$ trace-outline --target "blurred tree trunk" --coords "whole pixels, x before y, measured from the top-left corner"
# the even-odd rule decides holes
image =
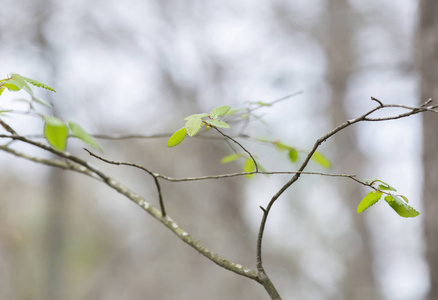
[[[45,272],[44,289],[44,299],[49,300],[66,299],[67,286],[65,284],[63,268],[64,258],[62,254],[66,238],[66,226],[68,218],[68,208],[67,210],[68,197],[66,191],[68,185],[66,175],[62,170],[55,168],[50,168],[47,177],[46,215],[45,234],[42,246],[45,254],[44,259],[45,267],[41,272]],[[56,57],[56,51],[52,46],[48,39],[45,27],[53,12],[53,5],[51,0],[44,0],[37,7],[37,20],[34,35],[35,44],[39,49],[43,65],[49,69],[47,73],[52,77],[51,83],[55,82],[57,66]],[[51,102],[52,95],[48,94],[47,98]],[[58,115],[56,108],[53,114]]]
[[[346,97],[348,82],[354,64],[355,56],[352,42],[355,32],[356,21],[353,10],[347,0],[329,0],[327,14],[327,32],[323,38],[327,39],[322,44],[326,46],[328,61],[327,75],[331,90],[331,119],[333,126],[337,126],[350,118],[347,114],[346,108],[355,105],[354,100],[348,101]],[[355,253],[347,260],[345,279],[341,286],[344,299],[354,300],[371,299],[379,299],[379,294],[373,273],[373,256],[371,244],[371,235],[363,216],[355,214],[357,201],[351,199],[357,199],[361,193],[361,187],[354,183],[342,182],[342,189],[341,193],[352,214],[353,227],[360,239],[360,244],[353,247]],[[341,173],[352,174],[361,173],[363,156],[357,146],[358,142],[355,137],[357,136],[354,126],[334,137],[336,148],[333,164]]]
[[[429,267],[431,284],[429,294],[429,299],[438,299],[438,204],[437,200],[438,190],[438,136],[437,132],[438,126],[438,119],[436,115],[425,113],[423,116],[423,178],[424,182],[423,186],[424,212],[424,221],[425,235],[427,244],[426,257]],[[438,100],[438,1],[420,1],[420,19],[418,31],[420,60],[421,88],[421,103],[429,98],[433,98],[436,104]]]

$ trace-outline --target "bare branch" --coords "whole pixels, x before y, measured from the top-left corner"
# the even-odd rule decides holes
[[[69,153],[59,151],[42,143],[34,141],[22,136],[8,135],[0,135],[0,138],[8,138],[21,141],[52,153],[67,160],[66,162],[36,158],[19,152],[4,146],[0,146],[0,149],[17,156],[34,162],[79,172],[100,180],[110,187],[123,195],[135,203],[164,225],[176,235],[184,242],[192,247],[197,251],[218,265],[230,271],[254,280],[259,281],[258,275],[257,271],[243,266],[240,264],[232,262],[223,257],[218,254],[211,251],[203,245],[196,239],[183,230],[177,223],[168,216],[163,216],[162,212],[153,206],[143,198],[116,180],[106,175],[85,161]]]
[[[254,172],[256,173],[260,172],[259,171],[258,165],[255,159],[251,153],[236,140],[229,136],[225,134],[217,128],[213,126],[213,128],[217,130],[221,135],[229,139],[235,143],[249,155],[253,162],[255,166],[256,171]]]
[[[257,253],[256,257],[257,263],[257,268],[260,273],[265,273],[262,260],[262,244],[265,227],[269,213],[273,205],[282,194],[293,184],[297,181],[309,162],[312,156],[320,145],[335,134],[344,129],[356,123],[367,121],[383,121],[399,119],[423,112],[432,110],[435,108],[427,108],[422,106],[418,107],[410,108],[399,105],[389,104],[391,105],[384,104],[379,100],[373,97],[371,99],[379,103],[379,105],[362,115],[354,119],[346,121],[323,136],[317,139],[307,156],[295,175],[273,196],[267,206],[263,211],[263,215],[260,224],[257,240]],[[369,116],[380,109],[388,108],[391,107],[396,107],[411,110],[406,113],[383,118],[369,118]],[[352,179],[362,184],[369,186],[369,185],[354,178],[355,177],[349,177]],[[426,105],[430,103],[429,99],[426,103]]]
[[[106,163],[116,165],[124,165],[134,167],[143,170],[152,176],[154,180],[157,189],[159,201],[160,206],[163,217],[167,216],[166,215],[166,212],[163,199],[160,185],[158,179],[159,178],[158,174],[152,172],[144,167],[143,166],[131,163],[122,162],[118,162],[109,160],[97,155],[89,150],[85,148],[83,149],[90,155]]]

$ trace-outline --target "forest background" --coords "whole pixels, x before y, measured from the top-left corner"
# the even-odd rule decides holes
[[[55,106],[57,115],[76,121],[93,133],[112,134],[171,134],[186,115],[212,109],[223,104],[241,108],[251,101],[269,102],[295,92],[303,93],[259,111],[266,123],[253,121],[248,128],[249,135],[278,138],[299,149],[308,149],[316,139],[344,121],[355,117],[374,106],[371,95],[385,102],[415,106],[438,94],[424,94],[424,71],[437,62],[422,60],[422,32],[427,10],[420,8],[420,1],[347,1],[335,0],[303,1],[152,1],[41,1],[17,0],[8,4],[0,19],[0,74],[15,72],[37,79],[56,88],[56,95],[44,94]],[[438,162],[435,152],[437,148],[436,121],[424,129],[425,117],[416,116],[400,121],[355,126],[337,136],[320,149],[332,162],[331,172],[357,175],[362,178],[381,178],[398,188],[422,214],[414,219],[401,218],[389,209],[378,209],[379,204],[358,216],[355,207],[367,191],[349,180],[308,176],[286,194],[273,212],[266,233],[265,265],[285,299],[425,299],[433,293],[433,274],[438,272],[437,241],[427,228],[438,228],[433,220],[434,206],[428,206],[428,181],[437,182],[437,173],[429,170]],[[248,299],[267,299],[264,291],[254,283],[219,268],[182,243],[134,205],[101,185],[86,178],[26,162],[0,153],[0,299]],[[192,234],[216,251],[249,265],[254,265],[255,241],[261,214],[259,206],[265,204],[286,179],[280,176],[267,178],[258,176],[251,179],[244,178],[164,185],[168,208]],[[224,142],[195,139],[174,149],[166,148],[167,138],[100,141],[108,158],[139,163],[165,175],[181,177],[227,173],[239,170],[239,163],[222,165],[219,160],[231,151]],[[106,165],[95,161],[97,165],[130,185],[144,197],[155,197],[153,180],[136,170]],[[247,142],[267,170],[293,170],[295,166],[281,155],[262,144]],[[11,124],[22,132],[33,134],[39,123],[24,118]],[[70,142],[69,151],[81,154],[81,143]],[[11,99],[3,95],[0,107],[7,106]]]

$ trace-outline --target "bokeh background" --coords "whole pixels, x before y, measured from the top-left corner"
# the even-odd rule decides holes
[[[186,115],[210,110],[219,105],[245,107],[250,101],[272,101],[297,91],[302,94],[257,111],[265,122],[251,121],[245,131],[249,136],[275,138],[304,151],[319,137],[346,120],[356,117],[376,105],[370,99],[371,95],[384,102],[415,106],[437,95],[438,8],[434,1],[419,1],[301,0],[215,1],[127,0],[123,1],[17,0],[2,3],[0,22],[0,74],[18,73],[52,85],[58,92],[52,95],[41,90],[37,93],[54,103],[56,115],[77,122],[94,134],[168,134],[182,126]],[[331,173],[355,174],[361,179],[381,178],[400,190],[421,213],[416,219],[402,219],[384,203],[380,203],[358,216],[356,206],[368,190],[346,179],[304,176],[279,199],[268,221],[264,245],[264,265],[284,299],[385,299],[396,300],[435,299],[438,267],[436,229],[437,159],[437,119],[415,116],[404,120],[362,124],[349,128],[327,142],[319,149],[332,161]],[[260,285],[220,268],[191,249],[137,206],[91,178],[34,164],[0,152],[0,299],[268,299]],[[162,183],[168,213],[186,230],[214,251],[249,267],[255,267],[255,243],[262,207],[290,177],[286,176],[254,177],[182,183]],[[220,174],[239,171],[242,163],[220,164],[220,159],[231,152],[227,144],[219,140],[193,138],[172,149],[166,148],[166,138],[118,140],[100,140],[108,159],[137,163],[167,176],[180,177]],[[120,180],[157,206],[157,194],[150,176],[132,168],[106,165],[86,155],[80,142],[71,140],[68,151],[85,158],[115,178]],[[268,171],[292,171],[298,167],[271,147],[247,140],[241,140]],[[19,115],[6,119],[21,134],[41,133],[42,121]],[[0,108],[23,107],[11,100],[19,94],[3,93]],[[16,144],[15,148],[48,158],[47,154]],[[324,171],[319,165],[311,165],[309,170]]]

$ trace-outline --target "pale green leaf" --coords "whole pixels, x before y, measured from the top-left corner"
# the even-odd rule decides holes
[[[81,126],[76,123],[72,122],[68,122],[68,125],[73,135],[78,138],[85,143],[101,151],[103,151],[101,147],[93,137],[84,130]]]
[[[21,90],[24,87],[23,82],[18,81],[20,80],[9,79],[9,80],[3,83],[2,86],[7,88],[10,91],[16,92]]]
[[[241,110],[243,109],[231,109],[233,110],[229,110],[225,115],[226,116],[232,115]]]
[[[24,89],[30,94],[34,94],[33,93],[29,85],[28,85],[23,77],[17,74],[11,74],[11,78],[7,79],[7,83],[10,84],[14,85],[17,88],[19,88],[19,90]],[[17,91],[16,89],[15,91]]]
[[[255,140],[258,141],[266,143],[271,143],[273,142],[269,139],[262,137],[256,137]]]
[[[51,145],[55,148],[61,151],[64,151],[66,147],[68,135],[68,129],[66,125],[63,121],[58,118],[54,117],[44,117],[45,124],[44,127],[44,136],[49,143]]]
[[[12,99],[13,101],[22,102],[29,104],[31,103],[31,100],[22,98],[16,98]]]
[[[396,191],[396,189],[385,182],[384,182],[380,180],[375,180],[376,182],[380,182],[383,184],[378,185],[379,189],[389,191]]]
[[[247,158],[243,166],[243,172],[248,173],[255,172],[256,168],[255,167],[254,161],[250,158]],[[246,174],[245,176],[249,178],[253,177],[254,174]]]
[[[230,109],[230,107],[226,105],[222,106],[220,106],[213,109],[210,113],[210,117],[213,119],[217,119],[217,118],[225,115]]]
[[[407,203],[409,202],[407,197],[402,195],[399,196]]]
[[[187,133],[185,127],[183,127],[175,132],[169,139],[167,145],[169,147],[173,147],[179,145],[184,139]]]
[[[398,196],[394,195],[389,195],[384,197],[385,200],[400,216],[408,218],[409,217],[415,217],[419,215],[419,212],[407,204],[401,199]]]
[[[287,145],[282,143],[283,142],[277,141],[275,143],[274,141],[275,147],[276,145],[277,150],[282,151],[284,151],[292,149],[293,148]]]
[[[221,161],[222,164],[228,163],[238,159],[243,156],[240,154],[235,153],[230,155],[229,155],[222,158]]]
[[[53,92],[56,92],[53,88],[43,83],[33,79],[26,77],[23,76],[18,74],[11,74],[11,76],[16,78],[20,78],[29,83],[35,86],[49,90]]]
[[[194,114],[189,116],[183,119],[186,121],[192,118],[200,118],[200,119],[208,116],[210,114],[206,113],[203,113],[199,114]]]
[[[319,152],[318,151],[314,151],[316,152],[311,156],[312,160],[320,165],[325,168],[330,168],[331,164],[331,162],[324,156]]]
[[[357,213],[361,213],[362,212],[366,209],[378,202],[381,198],[382,194],[382,192],[378,191],[373,191],[369,193],[362,199],[362,200],[358,206],[357,211]]]
[[[202,120],[203,119],[194,117],[189,119],[188,119],[185,125],[185,127],[186,131],[189,136],[195,136],[200,130],[202,126]]]
[[[34,95],[32,95],[32,99],[37,103],[47,107],[50,108],[54,106],[50,103]]]
[[[223,121],[219,120],[214,120],[208,119],[204,121],[209,125],[213,127],[222,128],[230,128],[230,125]]]
[[[296,162],[298,159],[298,151],[296,149],[292,148],[288,151],[288,156],[292,163]]]
[[[267,103],[262,101],[258,101],[256,102],[251,102],[252,104],[256,104],[260,106],[267,106],[269,107],[273,105],[271,103]]]
[[[0,86],[0,96],[2,94],[5,89],[6,88],[2,86],[1,88]]]

